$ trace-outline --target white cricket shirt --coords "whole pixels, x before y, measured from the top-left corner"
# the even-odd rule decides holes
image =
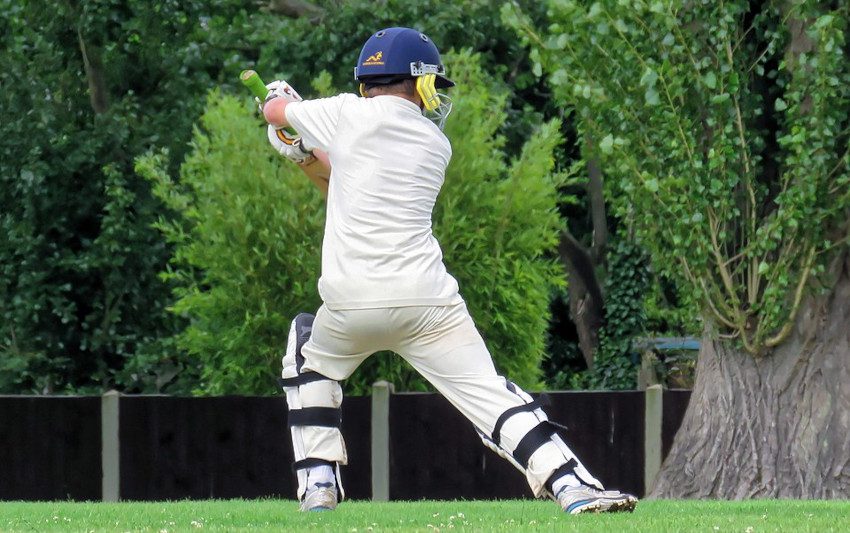
[[[422,115],[417,105],[400,97],[385,95],[368,98],[343,93],[337,97],[289,103],[285,109],[287,120],[302,136],[306,145],[327,151],[331,165],[319,292],[327,307],[334,310],[421,305],[451,305],[461,302],[456,281],[445,269],[439,244],[432,233],[432,213],[451,155],[451,144],[436,125]]]

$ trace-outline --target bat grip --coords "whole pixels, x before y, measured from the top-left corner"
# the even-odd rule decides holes
[[[257,73],[253,70],[243,70],[240,75],[241,82],[252,92],[252,94],[261,100],[264,100],[268,92],[265,84]]]

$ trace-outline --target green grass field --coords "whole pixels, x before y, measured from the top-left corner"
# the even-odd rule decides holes
[[[731,532],[748,533],[782,531],[787,532],[850,532],[850,501],[789,501],[767,500],[740,502],[694,501],[642,501],[634,513],[571,516],[563,514],[550,501],[436,501],[373,503],[364,501],[346,502],[335,512],[299,513],[295,501],[288,500],[218,501],[144,503],[4,502],[0,504],[0,532],[35,531],[151,531],[155,532],[212,531],[329,531],[352,532],[391,531],[563,531],[615,533],[622,532]]]

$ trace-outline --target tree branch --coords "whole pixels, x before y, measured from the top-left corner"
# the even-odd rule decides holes
[[[265,8],[269,12],[291,18],[309,17],[313,20],[318,20],[325,14],[325,10],[322,8],[305,0],[270,0]]]
[[[79,28],[77,28],[78,45],[82,55],[89,91],[91,107],[96,114],[101,114],[107,111],[109,106],[109,100],[103,73],[103,68],[100,54],[98,49],[87,45]]]
[[[604,263],[605,254],[607,245],[608,234],[606,208],[604,199],[603,186],[603,178],[598,159],[592,158],[587,161],[588,179],[587,189],[589,197],[593,235],[592,243],[590,254],[592,260],[596,265]]]
[[[809,276],[812,271],[812,266],[815,255],[816,246],[812,245],[806,259],[804,269],[795,291],[793,303],[785,324],[777,334],[765,341],[765,346],[769,348],[777,346],[785,340],[790,333],[795,322],[802,298]]]

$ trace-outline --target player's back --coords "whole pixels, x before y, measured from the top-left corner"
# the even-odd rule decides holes
[[[445,170],[451,156],[451,146],[440,130],[423,115],[416,104],[397,96],[380,96],[369,98],[349,96],[341,107],[338,124],[328,151],[332,166],[325,237],[323,247],[321,290],[323,298],[330,307],[344,308],[407,305],[443,305],[457,301],[457,283],[446,273],[439,246],[431,231],[431,214],[444,179]]]

